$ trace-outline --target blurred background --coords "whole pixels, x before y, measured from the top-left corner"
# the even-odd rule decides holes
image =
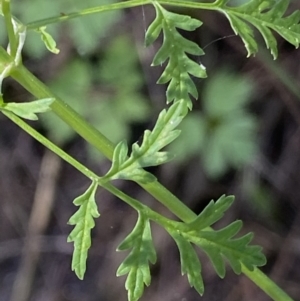
[[[244,221],[243,232],[255,232],[254,243],[262,245],[269,262],[262,269],[297,301],[300,295],[300,52],[278,37],[279,59],[273,62],[258,32],[256,36],[260,44],[260,52],[254,57],[246,58],[246,51],[239,37],[235,37],[225,17],[214,12],[172,9],[176,12],[187,14],[203,21],[204,25],[194,32],[183,34],[201,46],[206,54],[196,61],[207,67],[208,79],[195,81],[199,92],[199,100],[194,102],[194,109],[181,125],[182,135],[168,148],[178,156],[175,161],[151,170],[165,186],[198,214],[213,199],[217,199],[223,194],[233,194],[237,199],[222,221],[223,225],[239,218]],[[92,232],[93,240],[89,253],[87,274],[81,282],[70,269],[73,246],[65,241],[72,228],[66,223],[77,208],[71,202],[88,187],[90,181],[43,147],[2,115],[0,118],[0,301],[88,301],[127,300],[127,293],[124,288],[125,277],[116,278],[115,273],[127,252],[114,252],[118,245],[131,230],[136,222],[136,212],[107,192],[99,189],[97,193],[97,200],[101,216]],[[60,52],[57,56],[47,52],[37,33],[29,32],[23,53],[24,64],[56,93],[114,142],[126,139],[131,143],[139,140],[145,129],[152,127],[160,110],[165,107],[165,86],[155,84],[164,67],[149,67],[161,41],[146,49],[143,44],[144,33],[155,16],[153,6],[145,6],[136,8],[93,15],[46,28],[56,39]],[[186,277],[181,276],[178,249],[164,230],[153,223],[152,232],[159,260],[152,268],[152,282],[141,300],[188,301],[200,300],[219,301],[271,300],[243,275],[237,276],[228,268],[226,279],[220,280],[205,256],[199,251],[202,260],[205,291],[203,298],[189,287]],[[103,175],[111,165],[106,159],[51,113],[41,115],[39,122],[29,123],[99,175]],[[115,1],[90,0],[47,1],[12,0],[13,12],[23,23]],[[163,214],[172,217],[168,210],[133,183],[124,182],[116,183],[120,189]],[[6,101],[22,102],[34,99],[13,80],[5,80],[4,93]],[[0,43],[6,47],[5,27],[0,19]],[[291,0],[290,11],[300,9],[300,2]]]

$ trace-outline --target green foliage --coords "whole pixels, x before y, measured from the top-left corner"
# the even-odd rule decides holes
[[[225,264],[222,257],[224,256],[228,261],[235,273],[240,274],[241,272],[241,263],[251,271],[257,266],[261,266],[266,263],[266,259],[262,252],[262,248],[258,246],[248,246],[253,237],[252,232],[238,238],[232,238],[238,233],[242,226],[242,221],[235,221],[224,228],[216,231],[205,229],[210,226],[221,218],[226,210],[230,207],[233,202],[234,198],[230,196],[228,197],[222,196],[217,202],[211,201],[193,222],[188,225],[188,230],[182,235],[188,240],[203,249],[209,257],[218,275],[223,278],[225,275]]]
[[[167,64],[157,83],[169,83],[167,89],[167,103],[172,103],[169,109],[161,112],[152,131],[146,130],[141,145],[135,142],[129,155],[127,142],[122,141],[114,149],[112,167],[104,177],[98,177],[74,159],[67,159],[80,171],[94,180],[85,193],[75,199],[74,204],[80,207],[68,222],[74,227],[68,238],[68,242],[74,242],[72,269],[80,279],[84,277],[88,252],[91,245],[91,230],[95,225],[94,219],[99,217],[95,196],[98,184],[115,194],[138,211],[138,220],[133,230],[119,246],[118,250],[132,250],[117,270],[117,276],[127,274],[126,286],[129,301],[137,301],[151,281],[149,263],[156,263],[156,254],[151,237],[150,220],[162,225],[174,239],[179,249],[182,273],[187,275],[189,283],[202,295],[204,290],[200,261],[193,246],[197,246],[206,253],[218,275],[223,278],[226,272],[225,259],[236,273],[240,274],[243,268],[251,271],[267,262],[260,247],[249,245],[253,237],[252,232],[236,238],[242,226],[242,221],[235,221],[219,230],[214,230],[210,227],[220,220],[233,201],[233,197],[222,196],[217,202],[212,201],[192,222],[176,222],[164,217],[118,190],[107,181],[115,179],[129,179],[143,184],[153,182],[147,186],[148,191],[184,220],[191,220],[194,215],[186,207],[185,214],[178,213],[184,206],[170,193],[156,182],[155,176],[142,169],[165,163],[173,157],[170,152],[161,150],[179,136],[180,130],[176,129],[183,119],[187,118],[189,132],[184,136],[189,137],[183,148],[190,149],[199,142],[204,166],[210,176],[220,176],[229,165],[237,166],[249,160],[254,148],[255,119],[245,111],[244,107],[248,102],[252,86],[246,81],[226,72],[220,73],[208,83],[203,92],[203,111],[199,118],[186,117],[188,110],[193,108],[190,96],[197,98],[199,94],[191,77],[206,78],[206,68],[194,62],[188,55],[199,56],[205,54],[200,47],[182,36],[178,30],[194,31],[203,23],[188,16],[168,12],[157,1],[153,1],[157,16],[146,32],[146,46],[151,45],[163,33],[163,44],[154,57],[152,66]],[[147,108],[141,104],[143,99],[138,92],[142,84],[134,68],[130,69],[136,60],[129,41],[118,37],[108,48],[102,67],[95,68],[79,59],[70,63],[56,81],[52,82],[52,89],[74,106],[78,105],[78,111],[97,125],[100,119],[107,126],[110,137],[112,128],[116,129],[115,116],[119,117],[121,127],[126,128],[128,122],[143,120],[147,113]],[[197,3],[208,9],[217,10],[225,14],[236,34],[240,35],[248,52],[248,56],[257,52],[257,43],[248,23],[254,25],[261,33],[273,56],[277,58],[277,45],[271,29],[295,46],[299,47],[299,10],[288,17],[283,17],[289,4],[289,0],[253,0],[237,7],[227,6],[230,0],[218,0],[212,3]],[[104,31],[118,18],[109,16],[110,21],[101,18],[101,26],[90,26],[87,35],[82,20],[74,20],[70,31],[80,55],[93,50],[97,44],[96,34],[99,39],[99,27]],[[8,110],[24,118],[36,119],[36,113],[47,111],[53,99],[38,100],[29,104],[0,103],[1,111]],[[43,9],[38,5],[28,5],[28,1],[22,1],[14,8],[17,15],[26,23],[26,16],[39,15],[40,11],[60,13],[67,7],[65,2],[43,1]],[[47,47],[54,53],[58,51],[51,35],[58,38],[57,26],[48,34],[43,27],[38,29]],[[95,144],[105,144],[106,150],[114,148],[100,137],[90,138],[90,134],[96,131],[82,121],[82,135]],[[71,134],[59,126],[57,122],[49,122],[52,135],[59,142],[64,142]],[[8,27],[9,41],[20,55],[25,32],[21,32],[17,43],[16,32]],[[1,79],[9,75],[10,68],[19,68],[17,56],[13,65],[6,65],[6,56],[0,50],[0,58],[5,62],[1,66]],[[93,98],[95,88],[92,83],[105,82],[111,88]],[[44,90],[32,76],[32,90],[43,95]],[[65,158],[64,153],[44,138],[44,144]],[[77,6],[98,4],[98,0],[78,1]],[[77,115],[71,122],[59,112],[54,112],[71,124],[82,119]],[[10,14],[3,9],[7,24],[11,23]],[[193,126],[198,130],[197,138],[191,135]],[[112,94],[117,98],[115,106],[111,104]],[[29,40],[27,47],[33,46],[37,49]],[[264,278],[264,288],[269,284]],[[132,6],[138,3],[128,1]],[[73,74],[78,77],[74,83]],[[109,71],[118,69],[117,73]],[[20,77],[23,69],[19,69]],[[116,9],[117,4],[110,9]]]
[[[179,250],[180,254],[181,269],[182,275],[186,274],[191,287],[194,287],[199,294],[203,296],[204,290],[204,286],[203,279],[201,273],[202,267],[198,256],[190,242],[184,238],[181,234],[176,231],[170,231],[171,235],[175,241]]]
[[[150,109],[144,98],[140,92],[143,82],[140,70],[137,67],[138,57],[128,35],[117,36],[108,44],[103,57],[98,64],[93,66],[83,59],[74,59],[62,69],[60,73],[49,85],[51,89],[74,109],[91,122],[96,128],[101,130],[104,134],[109,136],[112,141],[118,141],[129,138],[130,132],[130,124],[134,122],[141,122],[147,119],[150,113]],[[60,144],[67,142],[74,137],[74,131],[60,119],[52,113],[42,115],[42,121],[48,130],[50,137]],[[93,157],[99,160],[99,153],[95,154],[90,147],[89,152]],[[73,78],[76,73],[76,79]],[[117,68],[118,72],[114,72]]]
[[[38,120],[37,113],[43,113],[51,110],[50,105],[53,103],[54,99],[52,98],[44,98],[46,99],[41,99],[25,103],[16,103],[12,102],[8,103],[0,103],[0,111],[3,110],[9,111],[22,118],[30,120]]]
[[[49,83],[50,88],[60,97],[66,101],[75,110],[85,116],[87,115],[88,105],[87,107],[88,100],[86,100],[88,94],[91,87],[91,71],[88,65],[83,61],[78,59],[73,61],[61,70],[60,74],[55,79]],[[43,114],[41,120],[49,132],[49,136],[57,143],[61,145],[74,137],[74,131],[55,115],[51,113]],[[76,80],[74,80],[74,74],[76,74]]]
[[[200,231],[193,228],[194,232],[185,234],[184,237],[191,242],[201,247],[209,257],[218,275],[223,279],[225,275],[225,263],[223,259],[223,255],[226,258],[236,274],[240,274],[242,266],[243,265],[252,272],[255,267],[265,265],[266,259],[262,252],[262,248],[258,246],[249,246],[254,234],[250,233],[238,238],[232,238],[238,233],[242,226],[242,221],[236,221],[220,230],[214,232],[210,231]]]
[[[242,38],[248,53],[248,56],[257,53],[258,49],[257,43],[254,37],[253,31],[248,23],[256,27],[262,35],[268,48],[271,52],[275,60],[278,55],[277,42],[271,30],[272,29],[297,48],[299,47],[300,39],[300,10],[294,11],[291,15],[284,17],[290,2],[289,0],[263,0],[265,1],[257,0],[253,0],[249,1],[243,5],[236,7],[230,7],[225,5],[231,0],[220,0],[216,2],[220,8],[219,10],[225,14],[229,21],[234,32]]]
[[[207,76],[205,67],[196,63],[189,58],[186,54],[190,54],[199,56],[204,54],[203,50],[196,44],[183,37],[177,30],[177,28],[188,31],[192,31],[201,26],[201,22],[188,16],[173,13],[166,10],[157,2],[153,2],[156,12],[156,18],[147,30],[145,40],[146,46],[151,45],[158,37],[161,31],[163,32],[163,44],[154,57],[152,64],[154,66],[161,65],[168,59],[168,63],[164,71],[158,81],[159,84],[169,83],[167,90],[167,103],[179,101],[183,99],[187,102],[187,106],[192,110],[192,103],[189,96],[190,93],[197,100],[198,93],[195,85],[190,75],[200,78],[204,78]]]
[[[249,162],[253,157],[256,147],[256,135],[257,121],[251,114],[246,111],[245,107],[249,102],[250,98],[253,93],[254,88],[252,84],[247,78],[236,75],[228,71],[224,70],[218,72],[215,76],[208,80],[203,90],[202,98],[203,112],[192,112],[186,117],[181,126],[182,134],[170,147],[170,151],[176,154],[179,162],[183,162],[192,156],[199,156],[203,165],[205,171],[209,177],[216,178],[222,175],[230,166],[238,168]],[[235,89],[228,89],[232,86]],[[185,145],[189,145],[188,149]]]
[[[210,226],[222,218],[224,214],[230,207],[233,203],[234,201],[234,197],[232,196],[227,196],[227,197],[223,195],[215,202],[212,200],[203,210],[194,221],[189,224],[189,227],[194,229],[198,229],[199,230],[204,229]]]
[[[196,290],[202,295],[204,291],[204,287],[201,272],[201,265],[191,244],[192,243],[198,246],[207,254],[213,265],[218,275],[223,278],[225,275],[225,266],[224,257],[229,262],[235,273],[240,274],[242,264],[252,271],[257,266],[261,266],[266,263],[266,259],[261,251],[261,247],[255,246],[248,246],[253,237],[252,232],[238,238],[234,238],[242,226],[242,221],[236,221],[222,229],[214,231],[209,228],[213,224],[222,218],[225,211],[232,205],[234,198],[231,196],[222,196],[216,202],[211,201],[192,223],[178,225],[175,227],[167,227],[167,230],[174,239],[179,249],[181,259],[182,273],[187,274],[190,285],[195,287]]]
[[[161,151],[160,150],[177,138],[181,131],[175,129],[183,119],[187,111],[185,102],[182,100],[175,103],[167,110],[163,110],[159,116],[153,131],[146,130],[144,134],[141,146],[137,143],[132,144],[132,151],[129,157],[127,157],[128,149],[127,143],[123,141],[118,144],[115,149],[111,168],[105,176],[105,178],[112,179],[128,179],[143,183],[156,180],[155,178],[151,173],[146,173],[143,169],[144,167],[155,166],[162,164],[168,161],[173,157],[169,152]]]
[[[98,211],[97,206],[95,200],[95,194],[98,186],[96,181],[92,183],[85,193],[75,199],[73,203],[77,206],[79,206],[79,208],[69,220],[68,224],[75,225],[74,229],[72,231],[69,235],[67,241],[70,242],[74,242],[74,249],[72,263],[72,270],[75,272],[79,279],[83,279],[86,269],[86,262],[88,254],[88,251],[91,245],[91,230],[95,225],[94,218],[98,218],[100,215]]]
[[[59,53],[59,49],[56,47],[56,43],[52,36],[48,33],[46,31],[46,26],[42,27],[41,26],[37,32],[39,32],[41,34],[41,38],[45,45],[47,49],[51,52],[55,54],[57,54]]]
[[[146,98],[141,92],[144,84],[144,79],[139,66],[139,59],[133,42],[127,33],[121,36],[117,36],[108,44],[102,60],[99,63],[95,72],[95,79],[103,91],[98,98],[94,100],[92,109],[89,115],[89,120],[106,135],[114,142],[119,142],[120,140],[129,138],[131,129],[130,124],[138,122],[145,122],[150,116],[151,110]]]
[[[153,264],[156,262],[156,253],[153,245],[150,226],[149,219],[139,212],[138,220],[137,223],[132,231],[119,246],[117,250],[120,251],[132,249],[130,253],[124,261],[122,262],[117,271],[117,276],[121,276],[128,273],[128,274],[125,286],[128,293],[128,301],[137,301],[142,296],[144,289],[144,284],[149,286],[151,281],[151,277],[149,265],[149,262]]]

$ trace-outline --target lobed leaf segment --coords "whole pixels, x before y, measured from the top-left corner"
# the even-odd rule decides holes
[[[104,178],[112,180],[115,179],[128,179],[142,183],[152,182],[156,179],[153,175],[143,170],[144,167],[155,166],[162,164],[173,158],[173,156],[168,152],[160,150],[177,138],[181,131],[175,129],[187,113],[186,102],[183,100],[173,104],[168,110],[164,110],[160,113],[154,129],[152,131],[146,130],[144,134],[141,146],[137,143],[132,144],[132,151],[129,157],[127,157],[128,149],[127,143],[124,141],[120,142],[115,148],[111,168],[105,176]]]
[[[183,37],[176,29],[182,29],[188,31],[193,31],[202,25],[202,22],[191,17],[170,12],[166,10],[157,2],[153,2],[156,12],[156,17],[152,24],[149,27],[146,33],[145,42],[146,46],[151,45],[158,37],[162,30],[163,33],[163,43],[153,59],[152,66],[162,65],[168,59],[168,63],[157,83],[162,84],[169,83],[166,93],[167,99],[167,103],[185,100],[189,109],[192,109],[192,102],[189,96],[189,94],[198,99],[198,94],[197,89],[190,75],[200,78],[207,78],[206,69],[202,64],[198,64],[192,60],[187,54],[199,56],[203,55],[204,51],[195,43]]]
[[[272,29],[286,40],[297,48],[299,47],[300,39],[300,10],[294,11],[291,15],[284,17],[290,2],[289,0],[252,0],[243,5],[236,7],[232,7],[225,5],[231,0],[220,0],[215,3],[218,7],[217,10],[225,14],[229,21],[231,26],[235,33],[241,37],[248,53],[248,57],[253,54],[257,53],[258,47],[253,31],[249,24],[251,24],[256,27],[263,37],[267,47],[271,52],[275,60],[278,55],[277,42],[271,30]]]
[[[90,234],[91,230],[95,225],[94,218],[98,218],[100,215],[98,211],[97,206],[95,200],[95,195],[98,185],[95,180],[86,191],[81,196],[77,197],[74,201],[75,206],[79,206],[79,208],[71,218],[69,219],[68,224],[75,225],[74,229],[72,231],[69,235],[67,241],[70,242],[74,242],[74,249],[72,261],[72,270],[75,272],[79,279],[83,279],[86,269],[86,262],[88,254],[88,251],[91,245],[91,236]]]
[[[25,119],[32,120],[38,120],[37,113],[43,113],[51,110],[50,105],[53,103],[54,99],[52,98],[44,98],[46,99],[41,99],[29,102],[23,103],[16,103],[12,102],[8,103],[5,103],[0,100],[0,110],[7,111],[11,112],[20,117]]]
[[[128,273],[127,279],[125,285],[125,287],[128,292],[128,300],[135,301],[139,299],[143,294],[144,288],[144,284],[149,286],[151,281],[151,277],[149,265],[149,262],[153,264],[156,262],[156,252],[154,248],[152,239],[149,219],[140,212],[139,213],[138,220],[133,230],[122,242],[116,250],[120,251],[132,249],[130,253],[123,262],[122,262],[117,271],[117,276],[121,276]]]
[[[230,207],[234,200],[234,196],[221,196],[217,202],[211,201],[193,222],[187,224],[183,224],[175,228],[168,227],[167,230],[174,239],[178,247],[180,254],[182,274],[187,274],[188,280],[191,286],[195,288],[199,294],[203,295],[204,289],[203,280],[201,274],[201,264],[197,255],[191,244],[193,243],[206,253],[218,275],[223,279],[225,275],[225,263],[224,259],[226,258],[236,274],[240,274],[242,265],[247,267],[251,271],[257,266],[261,266],[266,263],[266,259],[262,252],[262,248],[258,246],[248,246],[253,237],[252,232],[238,238],[233,238],[238,232],[242,225],[242,221],[236,221],[222,229],[215,231],[208,227],[221,219],[225,212]]]

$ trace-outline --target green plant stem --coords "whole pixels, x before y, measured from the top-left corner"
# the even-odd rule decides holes
[[[178,222],[171,220],[156,212],[141,203],[137,200],[129,196],[114,186],[109,182],[103,183],[100,181],[99,185],[106,189],[108,191],[134,208],[138,211],[142,213],[149,219],[155,222],[164,228],[169,227],[170,225],[174,228],[176,228],[176,224],[178,224]]]
[[[45,19],[35,21],[27,24],[27,30],[34,30],[44,26],[65,21],[84,16],[97,13],[108,11],[117,10],[134,7],[151,4],[152,0],[131,0],[129,1],[125,1],[111,4],[103,5],[82,10],[77,12],[68,13],[61,15],[52,17]],[[158,3],[172,6],[192,8],[198,9],[202,9],[217,10],[218,8],[215,3],[206,3],[192,2],[180,0],[158,0]]]
[[[289,296],[279,287],[267,276],[261,271],[257,268],[256,268],[252,271],[250,271],[242,265],[242,272],[257,285],[269,296],[274,300],[277,301],[283,300],[284,301],[295,301]]]
[[[2,11],[4,16],[7,33],[8,35],[10,52],[13,57],[15,57],[17,50],[18,44],[14,29],[12,21],[12,17],[10,9],[10,0],[6,0],[2,1]]]
[[[46,26],[50,24],[57,23],[65,21],[84,16],[88,15],[107,11],[118,10],[126,8],[134,7],[143,5],[151,3],[151,0],[129,0],[131,1],[126,1],[99,6],[81,10],[77,12],[68,13],[60,15],[61,16],[56,16],[45,19],[40,20],[29,23],[26,25],[27,29],[28,30],[37,29],[43,26]]]
[[[11,112],[5,110],[1,110],[1,113],[7,117],[31,136],[57,155],[75,168],[87,177],[91,179],[92,181],[99,178],[98,176],[64,151],[38,132],[24,121],[20,118]]]

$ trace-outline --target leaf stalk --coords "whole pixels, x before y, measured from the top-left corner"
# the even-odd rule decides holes
[[[111,4],[103,5],[81,10],[77,12],[68,13],[64,13],[60,15],[28,23],[26,26],[28,30],[36,30],[41,27],[56,23],[58,23],[66,21],[80,17],[98,13],[103,12],[123,9],[128,8],[136,7],[144,5],[151,4],[154,0],[132,0],[128,1],[125,1]],[[161,4],[163,4],[178,7],[184,7],[189,8],[200,9],[213,10],[218,8],[217,3],[203,3],[187,1],[177,0],[156,0]]]
[[[10,53],[14,58],[17,52],[18,44],[18,42],[16,36],[14,27],[13,25],[11,12],[10,5],[10,0],[6,0],[2,1],[2,11],[4,16],[5,22],[6,27],[9,41],[9,47]]]

